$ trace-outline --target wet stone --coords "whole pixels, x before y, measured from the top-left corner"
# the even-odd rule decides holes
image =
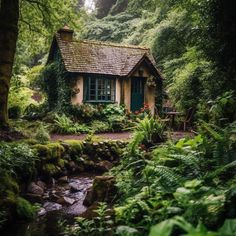
[[[47,213],[45,209],[44,208],[40,208],[38,212],[38,216],[41,217],[39,216],[43,216]]]
[[[28,187],[28,193],[41,196],[44,194],[44,189],[36,184],[35,182],[31,182]]]
[[[43,206],[43,207],[47,212],[52,211],[54,211],[62,209],[62,205],[57,203],[51,202],[45,202]]]
[[[75,203],[75,199],[74,199],[67,197],[66,198],[65,196],[60,198],[57,200],[57,204],[58,203],[62,205],[73,205]]]
[[[64,176],[62,177],[61,177],[57,180],[59,184],[60,183],[68,183],[68,176]]]

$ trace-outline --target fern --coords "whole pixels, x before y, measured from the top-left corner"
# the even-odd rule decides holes
[[[198,172],[200,171],[200,164],[199,160],[195,156],[190,153],[191,154],[186,155],[180,154],[174,154],[168,155],[171,157],[177,160],[181,161],[181,163],[185,165],[190,168],[190,169],[195,170]]]

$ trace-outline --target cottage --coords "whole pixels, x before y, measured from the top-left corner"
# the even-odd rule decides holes
[[[71,101],[74,105],[86,103],[110,103],[125,104],[129,111],[137,111],[141,109],[144,104],[148,104],[153,113],[155,106],[156,91],[160,91],[162,84],[162,77],[155,65],[155,61],[148,48],[133,46],[128,46],[103,42],[91,41],[76,41],[73,37],[73,30],[65,27],[57,32],[52,43],[48,59],[48,63],[52,63],[55,58],[55,53],[59,52],[61,58],[65,69],[73,80],[71,88],[73,91]]]

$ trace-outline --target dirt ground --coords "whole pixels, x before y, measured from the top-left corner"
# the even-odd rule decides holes
[[[126,140],[131,138],[132,137],[132,133],[130,132],[124,132],[120,133],[105,133],[97,134],[95,135],[104,139],[117,140]],[[56,135],[51,135],[51,140],[55,141],[60,140],[81,140],[85,139],[86,135],[87,134],[75,135],[62,135],[54,134]],[[173,140],[178,140],[185,137],[194,137],[194,134],[190,132],[168,132],[170,133],[166,133],[167,137]]]

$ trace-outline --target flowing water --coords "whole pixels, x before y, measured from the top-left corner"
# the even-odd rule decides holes
[[[83,201],[86,195],[88,189],[92,186],[92,182],[95,176],[93,175],[82,175],[68,178],[68,183],[56,183],[48,187],[44,195],[44,200],[42,204],[42,207],[39,212],[39,215],[36,220],[28,224],[19,222],[12,225],[8,226],[6,231],[3,233],[1,233],[1,236],[58,236],[60,233],[60,229],[58,223],[61,220],[66,220],[69,222],[73,222],[73,218],[85,212],[88,209],[83,205]],[[58,203],[59,196],[65,202]],[[57,197],[57,203],[56,200],[56,195]]]

